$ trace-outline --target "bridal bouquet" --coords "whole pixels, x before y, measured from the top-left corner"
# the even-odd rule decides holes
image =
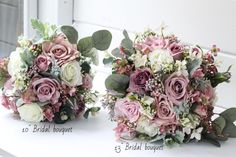
[[[214,105],[216,100],[215,87],[222,82],[228,82],[231,76],[229,69],[225,72],[219,72],[217,62],[214,60],[220,50],[214,45],[211,50],[206,51],[197,46],[193,46],[181,43],[175,35],[164,35],[162,30],[159,34],[151,30],[147,30],[142,34],[137,35],[134,41],[132,41],[125,30],[123,33],[125,37],[122,41],[120,47],[113,50],[104,60],[105,64],[112,63],[112,74],[106,79],[105,84],[108,92],[102,101],[104,106],[108,108],[112,120],[117,121],[117,126],[114,130],[118,139],[132,139],[136,138],[152,142],[163,141],[164,145],[171,146],[186,143],[193,140],[206,140],[220,147],[219,141],[225,140],[229,137],[236,137],[236,127],[233,122],[236,120],[236,108],[231,108],[217,115],[219,117],[213,120],[214,110]]]
[[[58,123],[64,123],[77,117],[84,113],[84,117],[87,118],[89,113],[94,114],[101,108],[93,106],[96,100],[97,92],[92,90],[93,84],[92,85],[93,75],[90,64],[97,64],[97,50],[105,50],[109,47],[111,40],[111,33],[106,30],[101,30],[96,32],[90,37],[83,38],[78,41],[78,33],[73,26],[64,26],[58,27],[54,25],[44,24],[37,20],[32,20],[32,26],[36,32],[36,36],[32,39],[20,37],[18,41],[18,47],[7,57],[0,60],[0,87],[2,88],[1,99],[1,104],[8,109],[12,109],[15,113],[19,115],[21,119],[30,122],[37,122],[46,121]]]

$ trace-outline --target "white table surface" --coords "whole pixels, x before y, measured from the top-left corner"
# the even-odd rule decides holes
[[[155,152],[152,150],[145,150],[144,141],[142,146],[142,150],[125,150],[125,143],[116,142],[113,130],[116,124],[108,120],[108,116],[105,110],[103,110],[95,117],[90,117],[89,120],[81,119],[72,121],[62,125],[56,125],[56,127],[63,127],[67,128],[72,127],[72,133],[66,133],[63,135],[60,133],[53,133],[52,131],[48,133],[32,133],[32,127],[29,127],[29,123],[15,119],[10,112],[0,107],[0,122],[1,126],[0,131],[0,157],[3,155],[2,150],[4,150],[18,157],[75,157],[83,156],[90,157],[98,156],[111,157],[115,156],[126,157],[139,157],[143,156],[154,157],[195,157],[203,156],[212,157],[234,157],[236,153],[235,145],[236,147],[236,139],[230,139],[222,144],[221,148],[219,148],[207,143],[192,143],[169,149],[164,147],[163,150],[158,150]],[[115,146],[120,146],[121,152],[116,154],[115,150]],[[50,125],[53,127],[54,124],[46,123],[41,123],[37,126]],[[29,128],[29,133],[23,133],[22,129],[27,127]],[[136,142],[129,142],[130,145],[134,145]]]

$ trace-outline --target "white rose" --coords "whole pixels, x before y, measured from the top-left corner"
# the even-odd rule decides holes
[[[76,61],[71,61],[73,62],[69,62],[63,65],[61,69],[61,75],[60,75],[62,80],[69,86],[77,86],[82,85],[82,79],[81,68],[78,62]]]
[[[28,122],[39,122],[43,120],[44,119],[43,112],[43,111],[40,106],[35,103],[30,103],[32,104],[25,104],[22,106],[18,108],[18,111],[22,120],[24,120]]]
[[[158,49],[154,51],[149,53],[148,58],[149,58],[152,70],[155,72],[162,70],[162,68],[167,67],[174,62],[174,60],[169,51],[168,50]]]
[[[140,132],[141,133],[147,134],[148,136],[153,137],[158,134],[159,130],[158,132],[158,128],[155,123],[150,122],[150,120],[146,117],[143,117],[139,118],[139,119],[137,123],[136,131]]]
[[[146,66],[145,65],[147,61],[147,55],[142,55],[139,51],[136,55],[135,53],[134,59],[134,63],[136,68],[138,68],[142,66]]]
[[[16,48],[16,51],[11,52],[9,59],[8,68],[8,72],[11,76],[13,81],[17,78],[15,77],[18,77],[20,72],[25,70],[27,68],[25,64],[22,60],[20,56],[21,52],[21,49],[20,48]]]

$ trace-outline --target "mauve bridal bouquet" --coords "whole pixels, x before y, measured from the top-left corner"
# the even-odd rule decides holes
[[[0,60],[0,86],[2,89],[1,96],[0,96],[2,105],[8,109],[12,109],[21,119],[30,122],[37,122],[46,121],[58,123],[60,124],[78,117],[83,114],[86,119],[90,112],[93,116],[100,108],[93,105],[97,98],[97,92],[92,90],[93,73],[90,66],[92,63],[97,64],[97,49],[102,51],[108,49],[112,37],[110,32],[106,30],[101,30],[96,32],[91,36],[83,38],[78,41],[78,33],[74,27],[70,26],[62,26],[58,27],[54,25],[44,24],[37,20],[32,20],[32,27],[36,30],[36,35],[32,40],[24,37],[19,37],[18,46],[9,56]]]
[[[125,37],[122,41],[120,47],[115,49],[103,60],[104,64],[112,63],[112,74],[106,79],[105,84],[107,92],[102,101],[104,106],[108,108],[112,120],[116,122],[117,126],[114,130],[118,139],[139,139],[154,142],[162,141],[164,145],[170,146],[177,145],[191,141],[206,140],[220,147],[219,141],[225,140],[229,137],[236,137],[236,127],[233,122],[236,120],[236,108],[230,108],[217,115],[216,120],[214,114],[214,106],[216,99],[215,87],[222,82],[228,82],[231,76],[229,69],[225,72],[219,72],[217,62],[214,60],[220,50],[214,45],[211,50],[206,51],[199,46],[193,46],[181,43],[175,35],[164,35],[163,28],[160,33],[148,30],[143,33],[136,36],[134,42],[130,38],[125,30],[123,33]]]

